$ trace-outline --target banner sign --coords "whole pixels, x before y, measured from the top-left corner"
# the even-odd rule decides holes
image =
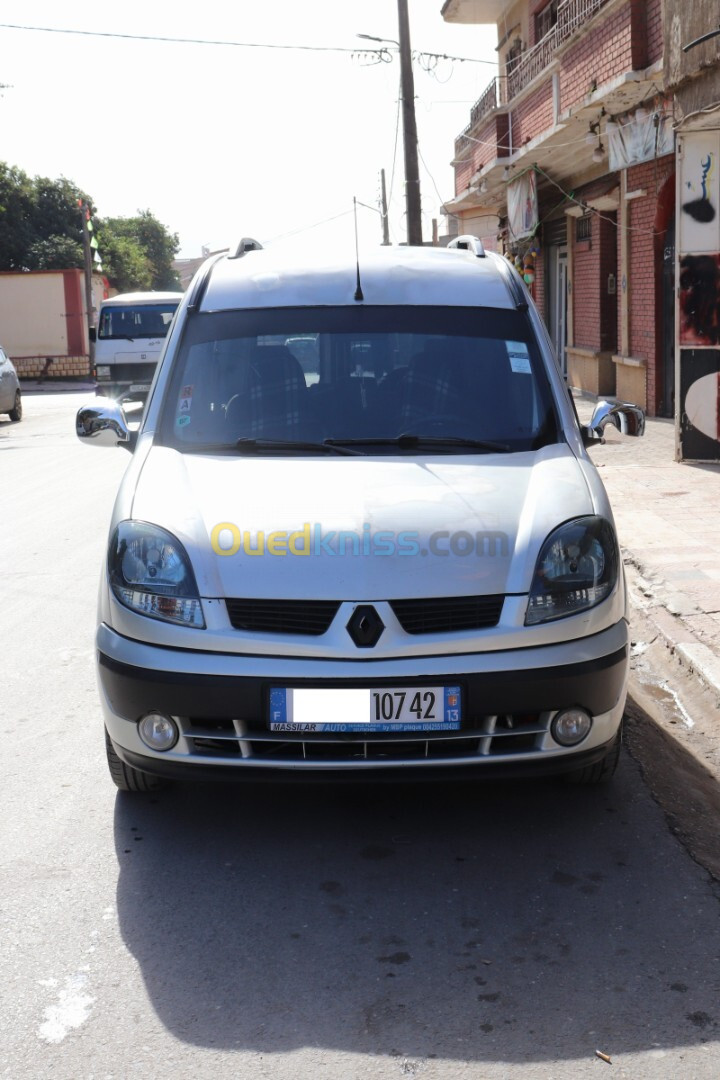
[[[508,225],[511,240],[514,241],[533,236],[539,221],[537,191],[537,180],[535,171],[531,169],[507,185]]]
[[[720,460],[720,130],[687,131],[678,137],[677,202],[678,294],[678,312],[677,329],[679,410],[676,422],[679,453],[681,460]]]

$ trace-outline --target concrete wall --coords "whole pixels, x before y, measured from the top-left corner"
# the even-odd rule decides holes
[[[665,36],[664,71],[667,89],[674,89],[688,80],[717,67],[720,56],[720,35],[684,54],[682,47],[718,26],[718,0],[665,0],[665,11],[664,32]]]
[[[6,351],[13,359],[25,356],[54,355],[68,355],[68,322],[66,314],[65,280],[62,272],[42,273],[0,273],[0,325],[2,329],[2,344]]]
[[[15,364],[21,377],[82,377],[89,373],[89,349],[84,274],[81,270],[71,269],[60,271],[16,272],[0,272],[0,342]],[[93,305],[96,310],[108,294],[107,281],[100,275],[93,275],[92,287]]]

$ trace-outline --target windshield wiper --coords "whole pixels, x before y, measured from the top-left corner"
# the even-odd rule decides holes
[[[236,448],[241,451],[285,450],[294,451],[312,451],[357,456],[362,455],[362,451],[356,450],[341,444],[336,444],[329,439],[322,442],[286,440],[278,440],[244,437],[240,437],[235,444]]]
[[[438,436],[409,433],[404,433],[396,437],[364,439],[360,438],[335,440],[337,439],[325,439],[325,444],[333,446],[352,446],[356,445],[379,446],[387,445],[396,446],[402,449],[414,449],[421,446],[452,447],[474,449],[502,453],[511,453],[511,447],[507,444],[486,440],[482,440],[461,436]]]

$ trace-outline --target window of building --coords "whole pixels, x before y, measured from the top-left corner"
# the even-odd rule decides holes
[[[544,7],[542,11],[535,15],[535,40],[540,41],[552,28],[557,23],[558,13],[558,6],[559,0],[550,0],[550,2]]]
[[[592,220],[593,216],[591,213],[587,213],[576,220],[576,241],[584,241],[591,240],[592,234]]]
[[[516,37],[505,56],[505,62],[508,69],[512,68],[514,64],[520,57],[523,51],[522,41],[520,37]]]

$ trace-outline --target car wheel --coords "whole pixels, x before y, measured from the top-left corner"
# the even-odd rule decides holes
[[[602,784],[610,781],[617,768],[622,742],[622,728],[621,726],[610,749],[604,757],[593,764],[563,775],[563,780],[567,783],[574,785],[591,786]]]
[[[10,419],[13,421],[20,421],[22,418],[22,399],[20,390],[17,390],[15,397],[14,408],[9,413]]]
[[[169,782],[165,779],[144,773],[123,762],[116,752],[107,730],[105,734],[106,748],[108,767],[113,781],[119,790],[129,792],[147,792],[159,790],[168,786]]]

